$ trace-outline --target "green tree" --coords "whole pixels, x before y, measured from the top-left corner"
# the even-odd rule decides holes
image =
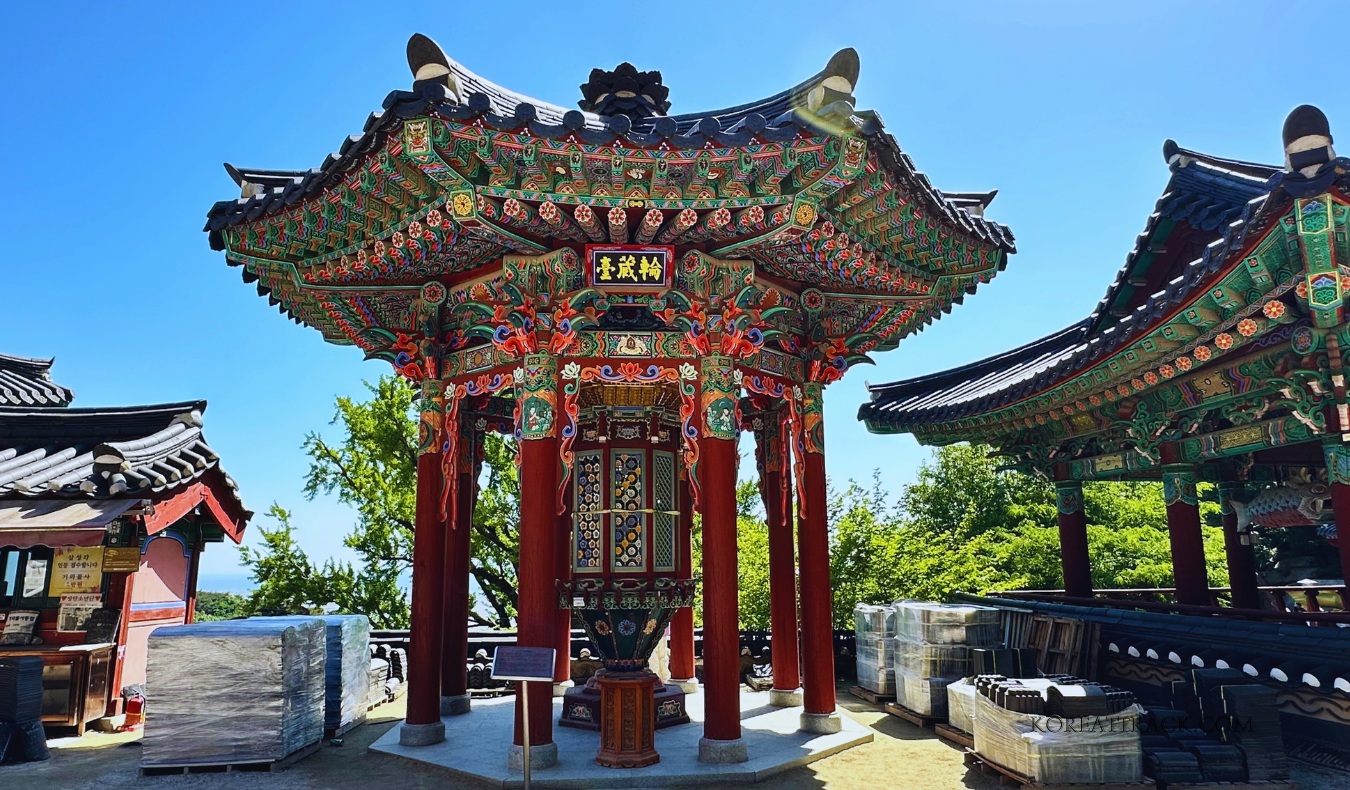
[[[737,484],[737,538],[739,589],[739,616],[741,628],[750,629],[768,629],[770,624],[768,532],[765,515],[762,508],[758,484],[752,481],[743,481]]]
[[[335,443],[316,433],[307,434],[302,447],[311,460],[304,495],[332,494],[357,512],[356,524],[343,542],[359,556],[357,564],[328,561],[317,568],[295,542],[287,512],[275,505],[272,512],[281,526],[260,530],[264,543],[261,550],[244,550],[242,557],[258,582],[255,608],[283,611],[300,611],[328,604],[370,615],[376,627],[405,627],[409,616],[407,595],[397,585],[411,568],[416,502],[417,421],[414,409],[418,391],[402,377],[388,375],[366,386],[371,396],[365,399],[338,397],[333,423],[342,433]],[[470,616],[481,624],[509,624],[516,614],[520,484],[515,464],[515,443],[490,433],[484,437],[483,457],[485,484],[478,495],[471,526],[471,574],[483,599],[471,595]],[[483,615],[480,602],[491,612]]]
[[[829,524],[835,624],[847,628],[857,602],[883,603],[900,599],[947,600],[956,592],[982,593],[1014,589],[1055,589],[1063,586],[1053,484],[1021,474],[999,471],[986,446],[956,445],[936,449],[931,460],[921,467],[914,482],[901,488],[892,503],[878,472],[867,487],[851,480],[841,493],[831,485],[825,505]],[[1085,484],[1085,507],[1095,587],[1166,587],[1172,584],[1171,556],[1161,484],[1144,482],[1101,482]],[[740,597],[743,628],[768,626],[767,532],[754,488],[742,483],[739,500]],[[1223,585],[1226,579],[1221,530],[1206,527],[1204,536],[1210,584]],[[1217,513],[1217,505],[1202,501],[1202,513]]]
[[[329,560],[317,567],[296,542],[289,512],[274,504],[267,513],[278,522],[275,528],[258,527],[264,546],[258,550],[241,547],[242,563],[251,569],[255,588],[245,603],[243,614],[313,614],[329,611],[345,614],[365,614],[374,628],[404,628],[408,625],[409,608],[407,596],[398,586],[396,577],[377,567],[364,566],[357,568],[352,563]]]
[[[196,598],[194,618],[196,622],[208,622],[233,619],[246,616],[247,612],[248,599],[244,596],[228,592],[198,591]]]

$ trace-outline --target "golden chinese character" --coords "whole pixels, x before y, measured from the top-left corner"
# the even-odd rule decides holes
[[[649,260],[647,256],[642,256],[640,263],[639,272],[642,280],[658,280],[662,279],[662,272],[658,257],[654,256]]]
[[[630,254],[619,257],[618,277],[621,279],[627,279],[631,280],[636,279],[635,268],[636,263],[635,256]]]
[[[602,256],[596,268],[597,280],[608,281],[613,278],[613,271],[614,267],[609,256]]]

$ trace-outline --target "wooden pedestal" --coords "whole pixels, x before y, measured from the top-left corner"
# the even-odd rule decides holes
[[[601,729],[600,748],[595,759],[598,765],[613,768],[634,768],[646,766],[659,762],[660,758],[654,747],[655,716],[654,689],[659,680],[651,671],[612,673],[603,670],[596,675],[601,692]]]

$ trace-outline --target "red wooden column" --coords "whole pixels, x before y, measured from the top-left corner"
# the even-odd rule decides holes
[[[765,504],[768,539],[773,687],[770,691],[770,704],[779,707],[794,707],[803,704],[799,672],[797,588],[792,501],[789,483],[790,457],[781,433],[785,423],[782,412],[772,412],[766,415],[768,422],[757,438],[757,448],[761,463],[761,489]]]
[[[444,618],[443,564],[445,557],[445,532],[440,513],[443,474],[438,427],[444,409],[441,383],[430,378],[423,381],[417,467],[417,479],[408,670],[407,717],[400,730],[400,744],[408,746],[423,746],[445,741],[445,729],[440,717],[441,661]]]
[[[832,733],[841,730],[841,720],[835,710],[835,681],[832,614],[832,590],[830,577],[826,474],[824,452],[823,411],[823,385],[815,381],[803,385],[798,414],[803,423],[797,431],[801,436],[803,455],[803,500],[799,505],[798,529],[801,601],[801,647],[803,655],[804,712],[801,716],[801,730],[814,733]]]
[[[1255,559],[1250,530],[1244,526],[1240,528],[1236,511],[1232,506],[1232,498],[1240,488],[1239,484],[1229,483],[1220,486],[1222,522],[1232,607],[1247,609],[1260,609],[1261,605],[1255,568]]]
[[[1165,499],[1177,602],[1181,604],[1203,606],[1213,605],[1209,591],[1194,466],[1177,462],[1175,446],[1162,445],[1164,495]]]
[[[467,686],[468,628],[472,518],[476,499],[478,436],[461,422],[459,444],[463,451],[459,467],[459,478],[453,510],[447,522],[445,554],[444,609],[445,626],[442,658],[441,714],[445,716],[469,713],[470,697]]]
[[[1055,484],[1061,557],[1065,594],[1069,596],[1087,598],[1093,596],[1090,553],[1087,534],[1082,481],[1058,479]]]
[[[699,760],[711,763],[745,762],[749,757],[740,728],[738,584],[736,487],[738,462],[735,390],[730,358],[710,355],[702,360],[702,395],[703,413],[699,468],[702,507],[704,588],[703,593],[704,700],[705,716],[704,736],[699,743]]]
[[[1340,442],[1334,442],[1324,445],[1328,476],[1331,486],[1333,514],[1336,526],[1336,534],[1343,579],[1350,580],[1350,447]],[[1341,592],[1343,607],[1350,608],[1350,583]]]
[[[570,656],[571,646],[572,612],[570,608],[557,607],[555,629],[556,650],[553,695],[561,697],[572,684],[570,674]],[[572,502],[570,488],[563,496],[563,512],[557,518],[556,545],[557,564],[555,575],[556,580],[567,580],[571,578],[573,565],[572,512]]]
[[[697,692],[694,634],[694,612],[692,607],[684,607],[676,610],[670,624],[670,662],[671,682],[689,693]],[[677,543],[678,550],[677,577],[683,579],[693,578],[692,563],[692,539],[693,507],[692,494],[687,476],[679,480],[679,511]]]
[[[525,354],[518,386],[521,474],[521,509],[519,545],[517,643],[522,646],[556,648],[557,614],[556,574],[558,562],[556,544],[558,521],[556,509],[559,468],[559,443],[556,429],[557,381],[557,361],[547,353]],[[552,683],[531,682],[528,689],[532,702],[530,713],[531,755],[532,769],[553,767],[557,762],[557,747],[552,735]],[[514,742],[508,756],[511,769],[523,768],[523,712],[520,695],[516,697]]]

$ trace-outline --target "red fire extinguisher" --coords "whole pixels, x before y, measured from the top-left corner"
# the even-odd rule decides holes
[[[138,730],[142,727],[144,720],[144,713],[145,697],[138,693],[128,697],[125,704],[125,722],[119,729],[123,731],[133,731]]]

